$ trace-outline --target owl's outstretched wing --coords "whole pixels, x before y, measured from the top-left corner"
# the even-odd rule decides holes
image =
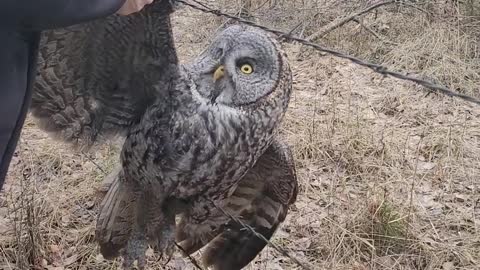
[[[110,178],[106,184],[108,187],[108,191],[102,201],[98,215],[95,235],[100,247],[100,251],[105,258],[110,259],[117,257],[125,246],[130,235],[135,216],[134,201],[133,190],[129,190],[125,185],[122,185],[121,181],[124,181],[121,166],[117,166],[107,178]]]
[[[32,115],[36,118],[43,129],[66,141],[78,146],[90,146],[102,136],[124,134],[143,114],[146,108],[158,98],[162,98],[162,94],[177,72],[178,62],[173,40],[169,14],[174,11],[168,0],[158,0],[141,12],[126,17],[115,15],[92,22],[56,30],[47,31],[42,34],[38,70],[31,107]]]
[[[285,220],[289,206],[295,202],[298,188],[295,167],[292,154],[286,143],[276,140],[259,159],[254,167],[245,175],[232,195],[227,200],[223,210],[238,217],[245,223],[249,225],[269,240],[280,224]],[[230,270],[241,269],[253,260],[267,244],[266,242],[232,221],[216,209],[211,209],[209,218],[205,222],[197,223],[195,218],[186,218],[181,221],[177,229],[177,241],[187,253],[191,254],[206,245],[206,249],[202,253],[203,260],[206,265],[218,270]]]

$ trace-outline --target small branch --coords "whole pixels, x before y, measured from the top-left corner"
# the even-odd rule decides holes
[[[355,18],[367,13],[380,7],[383,6],[391,4],[398,2],[393,0],[391,1],[380,2],[369,7],[363,10],[356,13],[352,14],[337,21],[334,21],[328,24],[318,31],[306,38],[307,41],[311,41],[324,36],[334,30],[342,26]]]
[[[378,39],[383,42],[387,44],[396,45],[398,45],[398,43],[393,42],[386,39],[380,36],[379,34],[356,18],[354,18],[353,21],[357,23],[366,30]]]
[[[428,16],[433,16],[435,15],[430,12],[416,5],[402,1],[402,2],[398,3],[401,5],[412,8],[424,13]]]

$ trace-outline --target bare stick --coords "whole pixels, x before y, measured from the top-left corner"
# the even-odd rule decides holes
[[[396,1],[388,1],[384,2],[380,2],[369,7],[356,13],[352,14],[337,21],[334,21],[328,24],[318,31],[306,38],[307,41],[311,41],[324,36],[334,30],[355,19],[355,18],[367,13],[382,6],[384,6],[390,4],[396,3]]]
[[[228,14],[222,12],[218,10],[210,8],[197,0],[190,0],[193,4],[186,0],[176,0],[177,2],[202,12],[235,20],[236,21],[250,26],[258,28],[281,37],[285,40],[291,42],[297,42],[301,44],[312,48],[318,51],[332,55],[332,56],[348,60],[355,64],[369,68],[375,72],[386,76],[390,76],[398,79],[412,82],[439,93],[447,96],[460,98],[468,102],[480,105],[480,99],[454,91],[442,85],[413,76],[396,71],[390,71],[387,67],[364,60],[351,55],[346,54],[336,50],[328,48],[316,43],[311,42],[297,36],[293,36],[283,31],[271,28]]]
[[[379,34],[356,18],[354,18],[353,21],[357,23],[366,30],[378,39],[383,42],[389,44],[394,45],[398,45],[398,43],[393,42],[386,39],[380,36]]]

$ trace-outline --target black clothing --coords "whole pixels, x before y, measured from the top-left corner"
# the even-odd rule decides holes
[[[126,0],[0,0],[0,7],[0,66],[0,192],[2,188],[6,174],[27,114],[32,94],[32,88],[36,73],[36,68],[41,30],[64,27],[92,20],[110,15],[119,10]]]

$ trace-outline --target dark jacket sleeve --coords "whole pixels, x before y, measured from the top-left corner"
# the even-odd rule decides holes
[[[23,28],[26,30],[42,30],[54,28],[64,27],[92,20],[113,14],[120,9],[126,0],[0,0],[0,26],[6,25],[17,28]]]

